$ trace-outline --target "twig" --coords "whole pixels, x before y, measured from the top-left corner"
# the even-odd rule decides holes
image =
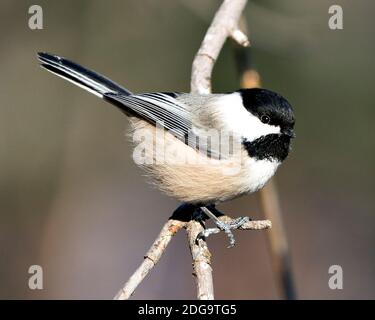
[[[231,37],[241,45],[248,46],[249,42],[245,34],[239,30],[238,26],[241,15],[246,5],[247,0],[224,0],[217,12],[208,30],[196,55],[192,66],[191,89],[192,92],[203,94],[207,94],[211,92],[211,78],[213,67],[225,42],[228,37]]]
[[[187,224],[187,235],[192,258],[193,262],[193,275],[196,279],[197,293],[197,298],[200,300],[214,300],[214,292],[212,272],[211,261],[211,254],[208,248],[207,244],[205,240],[201,238],[197,239],[200,232],[204,231],[204,226],[199,222],[192,220]]]
[[[199,300],[210,300],[214,299],[214,293],[211,262],[211,254],[204,239],[197,237],[204,229],[201,223],[194,221],[190,221],[187,225],[187,229],[188,239],[193,261],[193,274],[196,278],[197,290],[197,296]],[[238,230],[261,230],[271,228],[271,221],[267,220],[262,220],[258,221],[250,221],[238,227]],[[233,221],[233,219],[225,215],[218,218],[224,222],[229,223]],[[218,232],[222,231],[218,228],[215,228]]]
[[[279,289],[284,299],[292,300],[296,299],[296,293],[290,259],[289,247],[283,222],[283,218],[276,185],[273,179],[260,191],[259,195],[262,210],[266,218],[272,219],[276,225],[267,236],[270,249],[274,272],[277,278]]]
[[[134,292],[137,287],[143,280],[157,263],[166,249],[169,243],[175,234],[182,228],[186,227],[186,222],[170,218],[165,224],[161,230],[160,233],[146,254],[142,263],[137,269],[134,273],[124,285],[122,289],[118,292],[114,299],[117,300],[124,300],[129,299]]]
[[[142,263],[124,285],[122,289],[118,292],[114,299],[117,300],[125,300],[129,299],[139,285],[158,262],[175,234],[183,228],[186,228],[188,240],[193,262],[193,275],[200,275],[197,282],[197,296],[199,300],[213,299],[213,287],[211,263],[210,259],[211,255],[208,249],[206,242],[202,239],[197,239],[197,235],[204,229],[201,223],[197,221],[188,219],[193,213],[194,207],[187,205],[182,205],[177,209],[169,220],[165,223],[158,236],[146,254]],[[271,222],[268,220],[261,220],[257,221],[250,221],[237,228],[240,230],[261,230],[271,228]],[[218,218],[225,222],[231,222],[233,219],[225,215]]]
[[[272,222],[269,220],[253,220],[245,223],[238,227],[238,230],[261,230],[268,229],[272,228]],[[220,217],[219,218],[219,219],[226,223],[229,223],[233,221],[234,220],[230,217],[225,215]]]

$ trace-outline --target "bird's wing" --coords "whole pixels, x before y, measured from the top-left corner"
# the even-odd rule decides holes
[[[206,139],[206,137],[200,137],[195,133],[203,131],[195,129],[201,127],[187,105],[177,99],[181,95],[178,93],[147,93],[130,95],[126,95],[111,93],[104,93],[104,99],[116,104],[122,109],[126,111],[130,111],[135,115],[155,125],[162,126],[187,145],[194,148],[207,155],[213,158],[220,158],[219,150],[215,150],[209,146],[205,145],[201,146],[197,140],[198,138]]]
[[[131,95],[126,96],[121,94],[106,93],[104,97],[112,102],[117,102],[127,109],[128,107],[132,111],[139,117],[153,124],[157,124],[170,131],[180,139],[184,141],[185,137],[187,137],[192,127],[191,118],[189,111],[185,109],[183,105],[173,98],[174,93],[150,93]]]

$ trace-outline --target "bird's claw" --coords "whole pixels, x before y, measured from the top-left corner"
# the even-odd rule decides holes
[[[220,221],[214,221],[217,226],[216,228],[210,228],[206,229],[198,234],[198,238],[206,238],[213,234],[219,233],[220,231],[224,231],[228,237],[229,239],[229,244],[228,248],[230,248],[234,246],[236,242],[232,230],[238,229],[242,225],[250,220],[249,217],[239,217],[228,223],[218,220]]]

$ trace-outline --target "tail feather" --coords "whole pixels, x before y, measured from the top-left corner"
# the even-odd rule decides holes
[[[107,78],[97,73],[71,61],[53,54],[43,53],[38,53],[38,58],[42,67],[49,71],[90,92],[102,98],[105,93],[116,93],[126,95],[131,95],[131,92]]]

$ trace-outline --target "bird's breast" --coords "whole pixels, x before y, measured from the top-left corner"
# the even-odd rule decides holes
[[[247,185],[248,191],[250,193],[254,192],[262,188],[271,178],[275,173],[278,167],[282,163],[278,161],[266,159],[260,160],[253,158],[248,158],[245,163],[242,170],[243,178],[243,185]]]

